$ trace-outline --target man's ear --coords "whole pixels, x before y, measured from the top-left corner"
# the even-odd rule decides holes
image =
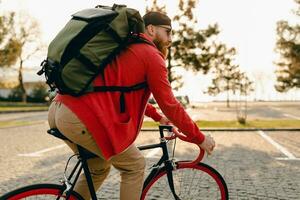
[[[151,24],[147,26],[146,27],[147,34],[151,37],[154,37],[155,35],[155,29],[153,25]]]

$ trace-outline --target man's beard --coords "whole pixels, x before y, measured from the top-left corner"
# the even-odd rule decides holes
[[[165,59],[167,58],[169,52],[170,42],[164,42],[159,38],[157,37],[153,42],[161,53],[162,53]]]

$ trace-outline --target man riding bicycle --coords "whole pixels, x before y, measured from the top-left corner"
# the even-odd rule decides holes
[[[146,31],[140,36],[153,45],[144,43],[132,44],[123,51],[105,68],[103,77],[99,75],[93,82],[94,86],[111,85],[117,85],[121,86],[132,85],[142,82],[147,82],[148,88],[141,90],[133,91],[124,95],[125,101],[125,107],[121,113],[120,96],[118,93],[110,92],[98,92],[90,93],[77,97],[66,95],[58,94],[53,101],[49,109],[48,121],[51,128],[58,128],[72,143],[66,142],[73,151],[77,153],[76,144],[78,144],[90,151],[99,156],[99,157],[88,160],[88,164],[91,172],[94,186],[97,191],[110,171],[110,167],[113,166],[120,171],[121,177],[120,200],[136,200],[140,199],[141,192],[145,167],[145,159],[137,148],[133,144],[139,132],[142,125],[144,114],[163,124],[171,122],[182,131],[183,134],[187,135],[189,141],[198,144],[209,154],[211,154],[215,145],[213,138],[209,136],[204,136],[174,96],[168,78],[168,72],[165,63],[165,59],[168,53],[168,48],[171,44],[171,32],[172,28],[170,18],[163,13],[155,12],[149,12],[143,17]],[[75,187],[75,191],[82,195],[84,199],[90,199],[89,190],[83,173]],[[160,115],[157,111],[148,101],[151,94],[153,95],[165,116]]]

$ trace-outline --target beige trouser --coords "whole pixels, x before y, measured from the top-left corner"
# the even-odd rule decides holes
[[[121,176],[120,193],[120,200],[136,200],[140,199],[144,175],[145,163],[145,159],[137,148],[133,145],[120,154],[114,156],[108,161],[104,159],[102,154],[85,125],[78,119],[76,115],[63,104],[59,102],[53,101],[49,109],[48,120],[50,128],[57,128],[69,139],[75,143],[65,141],[70,148],[76,153],[77,152],[77,148],[75,144],[79,144],[100,157],[98,158],[89,159],[88,162],[89,167],[92,177],[95,190],[97,191],[109,173],[111,165],[120,171]],[[90,194],[84,174],[81,175],[75,186],[75,191],[82,195],[85,200],[90,199]]]

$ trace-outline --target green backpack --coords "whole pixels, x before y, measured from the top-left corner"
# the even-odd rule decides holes
[[[93,87],[92,82],[99,74],[103,74],[104,68],[124,49],[130,44],[134,43],[147,42],[139,37],[139,34],[144,32],[144,25],[143,20],[138,11],[134,9],[128,8],[124,5],[115,5],[113,7],[101,6],[94,8],[82,10],[72,15],[72,18],[58,34],[50,44],[48,50],[47,59],[42,62],[42,68],[37,75],[45,74],[46,82],[50,87],[51,91],[57,90],[61,94],[68,94],[74,96],[79,96],[91,92],[120,92],[121,113],[125,111],[124,94],[125,93],[145,88],[147,85],[145,82],[130,86],[105,86]]]

